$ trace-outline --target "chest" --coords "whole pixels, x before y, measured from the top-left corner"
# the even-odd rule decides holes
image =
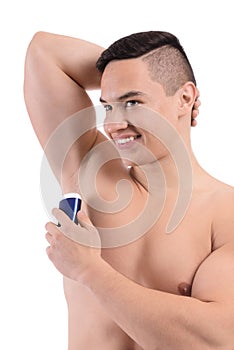
[[[165,227],[161,222],[148,233],[136,241],[128,245],[122,247],[109,249],[104,249],[102,254],[103,258],[117,270],[122,273],[127,277],[146,287],[176,294],[184,294],[180,289],[187,288],[187,292],[191,290],[193,279],[197,269],[202,262],[211,252],[211,244],[210,225],[209,220],[192,220],[192,216],[187,216],[177,230],[169,234],[165,233]]]

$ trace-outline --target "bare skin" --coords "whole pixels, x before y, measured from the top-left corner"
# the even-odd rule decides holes
[[[86,234],[99,235],[94,227],[114,228],[135,219],[143,208],[148,197],[152,195],[149,191],[140,166],[132,166],[131,171],[119,160],[106,164],[97,180],[98,193],[106,200],[116,199],[115,184],[123,178],[132,184],[133,196],[128,206],[119,212],[110,215],[100,212],[85,204],[83,209],[89,217],[82,213],[79,217],[80,227],[74,224],[58,209],[54,214],[62,225],[60,229],[52,223],[47,224],[48,255],[56,267],[64,276],[64,287],[69,313],[69,350],[87,349],[118,350],[148,349],[179,350],[233,349],[234,339],[234,260],[233,256],[234,244],[234,189],[210,176],[201,168],[193,154],[190,142],[191,113],[197,96],[197,90],[189,81],[171,97],[166,96],[161,85],[151,80],[145,65],[140,59],[117,61],[109,63],[101,78],[92,68],[103,48],[75,39],[39,33],[34,39],[29,49],[26,63],[25,90],[26,102],[34,128],[43,147],[53,131],[60,122],[78,110],[92,105],[84,89],[101,87],[101,98],[108,111],[105,126],[106,131],[112,140],[141,134],[139,138],[126,148],[120,148],[123,157],[137,151],[136,141],[151,150],[162,166],[167,186],[167,195],[162,214],[152,227],[139,239],[125,246],[101,249],[85,247],[73,241],[75,235],[82,228]],[[167,118],[184,140],[190,157],[193,171],[193,188],[191,200],[186,214],[178,227],[170,234],[166,234],[166,227],[176,200],[178,185],[175,166],[166,148],[145,131],[132,125],[129,110],[135,109],[140,105],[158,112]],[[78,191],[77,170],[83,157],[91,148],[105,140],[103,136],[93,129],[70,153],[69,163],[63,171],[63,192]],[[143,161],[149,172],[155,171],[154,165]],[[140,91],[142,96],[133,96],[132,91]],[[118,106],[125,108],[125,113],[119,114]],[[51,76],[54,80],[42,79],[42,72],[45,77]],[[157,196],[162,195],[158,186]]]

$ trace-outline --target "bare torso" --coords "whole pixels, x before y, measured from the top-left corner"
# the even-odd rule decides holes
[[[96,178],[87,175],[97,174],[97,183],[102,177],[101,196],[116,196],[116,181],[131,179],[123,165],[113,153],[107,162],[105,152],[100,151],[104,156],[104,162],[96,156],[92,157],[96,166],[87,171],[91,156],[89,152],[105,140],[93,127],[93,113],[80,113],[93,105],[85,90],[101,89],[102,101],[106,104],[107,117],[104,123],[111,139],[117,140],[118,147],[123,151],[123,140],[126,145],[127,158],[135,164],[143,164],[152,165],[151,153],[156,160],[161,159],[160,166],[165,169],[164,174],[171,185],[177,173],[177,167],[173,170],[169,158],[170,149],[176,151],[178,137],[174,138],[171,127],[167,142],[157,142],[161,139],[151,126],[157,125],[159,118],[147,112],[147,118],[142,118],[142,125],[134,122],[136,116],[140,116],[145,106],[144,117],[147,111],[155,111],[165,117],[190,148],[190,127],[192,110],[196,97],[195,88],[188,82],[173,95],[166,93],[162,85],[150,77],[148,67],[141,57],[129,60],[114,60],[107,65],[103,74],[97,74],[96,62],[104,48],[79,39],[42,32],[35,35],[28,49],[25,67],[25,100],[32,124],[54,172],[60,182],[64,193],[81,191],[79,185],[77,189],[77,173],[84,161],[85,155],[89,155],[87,163],[84,168],[88,193],[92,192],[91,185],[96,186]],[[209,277],[211,269],[199,276],[200,267],[206,270],[207,257],[214,251],[233,240],[233,215],[234,189],[214,179],[203,171],[198,171],[190,204],[185,216],[176,230],[169,234],[164,231],[174,207],[176,196],[168,191],[167,200],[162,214],[150,231],[134,242],[121,247],[102,250],[102,256],[113,268],[142,286],[163,292],[200,299],[207,297],[221,303],[226,296],[220,289],[220,277],[218,281],[217,293],[205,293],[210,288]],[[140,348],[109,316],[91,291],[72,280],[64,278],[64,287],[69,313],[69,350],[136,350]],[[131,222],[138,214],[145,199],[141,190],[135,191],[129,208],[120,215],[100,215],[93,212],[87,213],[94,226],[111,228]],[[62,137],[60,131],[55,143],[54,131],[62,124],[78,111],[80,129],[71,124]],[[223,343],[223,334],[216,338],[210,330],[212,343]],[[233,341],[231,321],[228,326],[229,345]],[[205,335],[200,328],[193,333],[201,338]],[[227,287],[232,270],[228,272],[225,282]],[[73,145],[65,156],[69,139]],[[228,297],[233,300],[233,286],[228,293]],[[143,156],[141,151],[146,148],[151,152]],[[223,271],[227,270],[228,258],[223,264]],[[222,254],[232,254],[232,247]],[[136,161],[134,149],[139,157],[140,162]],[[50,252],[59,250],[49,247]],[[86,133],[81,137],[76,136],[82,134],[85,129]],[[200,285],[204,293],[199,293]],[[73,144],[75,134],[77,142]],[[50,239],[54,237],[48,232]],[[105,163],[105,167],[98,166]],[[163,126],[163,139],[165,131]],[[205,278],[208,282],[203,284]]]
[[[193,296],[193,280],[199,267],[219,243],[219,239],[213,239],[214,235],[212,225],[214,218],[219,216],[219,207],[225,205],[225,193],[233,192],[232,188],[204,174],[202,181],[205,186],[199,192],[195,189],[186,215],[181,223],[175,231],[169,234],[165,233],[165,228],[168,221],[168,210],[164,210],[160,218],[150,232],[131,244],[117,248],[103,249],[102,255],[104,259],[118,271],[138,283],[148,288],[179,295]],[[69,312],[69,350],[91,350],[95,349],[110,350],[136,350],[141,348],[110,319],[89,290],[70,280],[64,278],[64,286]],[[171,207],[170,200],[165,204]],[[230,237],[222,237],[224,241]]]

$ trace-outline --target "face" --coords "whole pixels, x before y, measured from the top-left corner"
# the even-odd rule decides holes
[[[104,127],[107,134],[113,141],[118,149],[122,158],[129,159],[137,159],[139,163],[144,164],[150,161],[151,157],[144,152],[142,152],[143,148],[148,149],[158,159],[162,157],[166,154],[167,150],[157,137],[153,136],[150,130],[152,123],[152,116],[158,113],[165,118],[171,124],[176,126],[177,120],[177,107],[178,99],[176,95],[172,96],[166,96],[163,88],[159,83],[152,81],[148,71],[147,66],[140,58],[135,59],[121,60],[112,61],[108,64],[103,74],[101,84],[101,100],[106,110],[106,117]],[[158,120],[155,116],[155,124]],[[157,127],[156,123],[153,127]]]

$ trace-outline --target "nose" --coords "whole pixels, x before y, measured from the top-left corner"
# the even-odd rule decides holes
[[[127,129],[128,125],[128,122],[126,121],[116,122],[112,121],[108,121],[107,124],[105,121],[104,127],[105,131],[109,134],[112,134],[117,132],[121,130]]]
[[[128,121],[125,119],[123,114],[118,111],[113,109],[112,111],[108,112],[107,111],[106,117],[104,123],[104,128],[106,133],[111,134],[117,132],[117,131],[126,129],[128,126]]]

